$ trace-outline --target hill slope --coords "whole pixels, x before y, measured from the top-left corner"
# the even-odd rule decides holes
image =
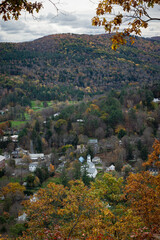
[[[115,52],[116,51],[111,50],[111,44],[109,35],[86,35],[64,34],[57,34],[44,37],[31,42],[19,43],[0,43],[0,73],[3,74],[24,76],[33,81],[38,79],[40,83],[46,84],[59,83],[70,85],[71,83],[75,86],[85,88],[88,86],[93,86],[99,90],[104,90],[107,88],[123,86],[131,82],[147,83],[151,83],[154,81],[159,81],[160,71],[160,42],[142,38],[137,38],[135,43],[132,47],[130,44],[123,46]]]

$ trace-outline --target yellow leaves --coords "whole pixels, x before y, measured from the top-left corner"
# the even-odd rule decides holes
[[[101,25],[101,21],[100,21],[99,17],[94,17],[92,20],[92,25],[94,26],[98,26],[99,25],[100,26]]]
[[[115,134],[116,132],[117,134],[122,130],[126,131],[126,130],[122,125],[118,125],[115,130]]]
[[[101,117],[100,117],[103,121],[107,121],[107,120],[109,116],[109,114],[107,113],[102,113]]]
[[[55,223],[61,226],[61,231],[62,235],[67,236],[71,233],[71,239],[79,239],[84,233],[86,236],[97,236],[100,232],[104,233],[106,227],[108,227],[111,222],[113,215],[108,208],[106,203],[104,203],[98,198],[96,198],[91,189],[85,186],[82,181],[79,180],[75,181],[69,181],[69,188],[64,188],[63,186],[52,183],[49,184],[46,189],[41,189],[37,192],[36,196],[37,200],[34,202],[29,201],[24,204],[26,208],[26,213],[29,219],[28,226],[29,226],[27,234],[33,236],[37,239],[41,239],[38,234],[44,236],[44,229],[48,226],[52,233],[54,230]]]
[[[123,198],[122,190],[123,188],[123,179],[121,178],[117,179],[110,174],[106,173],[105,173],[102,178],[101,180],[96,179],[96,181],[91,185],[91,189],[93,193],[91,194],[95,194],[96,197],[100,197],[99,198],[109,202],[111,204],[115,204],[113,203],[118,202],[122,200]]]
[[[10,183],[8,184],[6,185],[8,186],[3,187],[2,190],[3,195],[5,196],[9,193],[13,193],[11,194],[18,192],[19,192],[23,193],[25,189],[25,187],[20,185],[19,183]]]
[[[98,106],[95,104],[90,104],[89,108],[86,109],[85,113],[87,114],[93,111],[98,111],[99,113],[100,109],[99,106]]]

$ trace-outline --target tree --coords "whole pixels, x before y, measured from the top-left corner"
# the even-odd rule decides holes
[[[0,4],[0,15],[2,15],[2,19],[5,21],[12,19],[18,20],[19,16],[21,15],[21,11],[24,10],[29,13],[33,15],[33,14],[36,10],[37,14],[42,7],[42,3],[36,1],[34,2],[33,3],[26,0],[15,0],[17,1],[11,0],[3,0]]]
[[[95,179],[97,180],[93,183],[91,183],[92,187],[92,191],[94,192],[96,196],[98,196],[104,201],[106,201],[110,203],[108,204],[115,205],[122,200],[124,196],[122,192],[123,186],[123,178],[120,178],[118,179],[110,174],[106,173],[105,173],[102,178],[103,179]]]
[[[4,187],[2,188],[2,192],[6,200],[8,198],[12,200],[12,202],[16,201],[17,200],[23,199],[24,195],[25,187],[20,185],[19,183],[10,183],[8,184]]]
[[[141,35],[141,29],[149,27],[148,26],[148,22],[156,20],[160,20],[160,18],[151,17],[149,14],[148,10],[149,8],[153,8],[156,4],[160,6],[160,1],[158,0],[136,0],[138,1],[132,0],[112,0],[108,1],[104,0],[101,0],[99,4],[98,5],[96,12],[97,16],[95,16],[92,20],[92,24],[96,26],[103,26],[106,32],[111,33],[115,32],[116,34],[112,36],[112,49],[116,50],[118,45],[123,44],[121,45],[126,44],[127,40],[126,39],[127,36],[130,40],[132,45],[134,42],[133,37],[130,36],[130,34]],[[109,14],[114,17],[111,19],[107,18],[105,14]],[[121,28],[123,25],[124,24],[124,28],[122,31]],[[128,22],[128,25],[125,23]],[[126,24],[127,26],[126,28],[125,26]]]
[[[68,189],[61,185],[56,185],[55,183],[51,183],[45,188],[39,190],[36,194],[36,201],[29,200],[24,203],[25,207],[25,213],[27,214],[28,222],[28,228],[26,232],[20,239],[51,239],[83,239],[87,239],[87,237],[92,236],[92,239],[98,239],[97,237],[100,233],[104,234],[111,224],[112,214],[110,210],[106,206],[99,198],[94,196],[91,189],[84,185],[80,180],[69,182]],[[62,237],[56,238],[55,236],[58,228]]]
[[[160,140],[159,142],[156,138],[153,145],[154,146],[152,146],[154,150],[153,151],[150,155],[149,153],[148,159],[149,160],[142,165],[144,166],[155,166],[159,168],[160,168]]]
[[[145,227],[149,228],[149,230],[153,229],[155,230],[159,228],[160,218],[160,203],[159,199],[160,193],[160,175],[156,176],[152,176],[149,172],[141,172],[143,173],[131,174],[127,179],[127,184],[125,188],[126,197],[129,204],[130,204],[130,208],[133,212],[133,213],[141,218],[141,222],[143,223]],[[152,239],[150,238],[145,238],[148,239]]]

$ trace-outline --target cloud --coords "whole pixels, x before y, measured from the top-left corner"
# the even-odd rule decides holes
[[[52,8],[48,5],[48,9],[46,8],[37,15],[36,14],[37,18],[33,18],[30,14],[22,14],[21,18],[17,21],[12,20],[12,21],[5,22],[1,20],[0,23],[0,29],[1,33],[0,37],[0,41],[13,42],[19,42],[33,40],[37,38],[52,34],[63,33],[88,34],[99,34],[104,33],[104,29],[101,27],[93,27],[91,21],[92,18],[95,14],[95,9],[97,5],[91,7],[91,1],[86,5],[83,3],[88,0],[82,0],[79,2],[71,0],[67,0],[69,4],[68,3],[68,8],[64,14],[60,13],[56,16],[56,12],[52,11],[53,5]],[[159,22],[150,23],[148,28],[142,31],[142,36],[155,36],[160,34]],[[157,16],[160,12],[160,8],[156,7],[154,11],[152,8],[151,13],[155,13]],[[70,9],[70,12],[67,10]]]

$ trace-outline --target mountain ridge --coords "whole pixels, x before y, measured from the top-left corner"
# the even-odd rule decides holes
[[[34,81],[38,79],[41,84],[72,84],[78,87],[84,88],[92,86],[100,90],[105,90],[108,88],[121,87],[127,84],[133,83],[142,84],[150,84],[159,81],[160,71],[160,43],[154,39],[136,38],[134,45],[128,44],[119,48],[116,52],[111,49],[111,43],[110,39],[111,35],[107,34],[92,35],[82,34],[71,34],[52,34],[29,42],[17,43],[0,43],[0,73],[10,76],[20,76],[23,80],[23,76]]]

